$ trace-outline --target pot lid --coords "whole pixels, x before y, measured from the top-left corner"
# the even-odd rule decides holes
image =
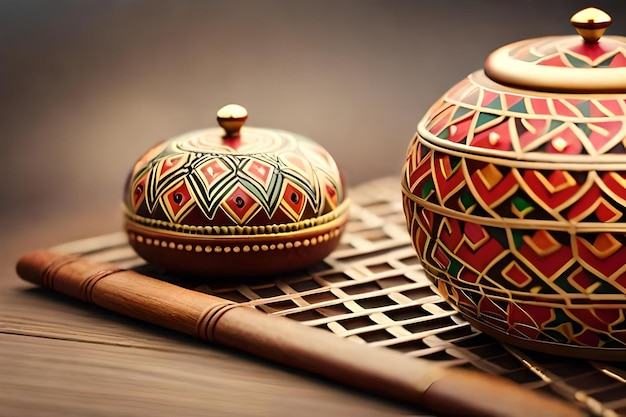
[[[589,93],[626,93],[626,36],[602,36],[613,20],[605,11],[591,7],[579,11],[571,17],[571,22],[580,36],[557,36],[538,38],[520,41],[502,47],[490,54],[485,63],[485,72],[489,78],[504,85],[531,90],[554,92]]]
[[[128,178],[124,197],[127,213],[135,222],[169,230],[179,230],[180,226],[205,227],[249,227],[292,224],[302,227],[332,218],[339,206],[345,206],[344,183],[343,178],[334,160],[328,152],[311,139],[283,130],[248,127],[243,126],[248,116],[246,109],[238,105],[228,105],[218,111],[217,120],[221,127],[192,131],[157,144],[146,152],[135,164]]]

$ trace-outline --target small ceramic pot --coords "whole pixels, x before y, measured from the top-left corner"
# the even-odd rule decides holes
[[[261,276],[300,269],[320,261],[337,246],[347,219],[349,202],[345,195],[343,178],[333,158],[319,145],[307,138],[281,130],[242,127],[247,118],[247,111],[241,106],[229,105],[218,111],[218,121],[221,127],[187,133],[156,145],[137,161],[128,178],[124,195],[126,227],[130,243],[137,253],[146,260],[173,272],[201,275],[209,279],[237,276]]]
[[[581,36],[558,36],[526,40],[502,47],[488,56],[484,69],[470,74],[435,103],[420,122],[408,149],[402,180],[404,209],[413,244],[428,276],[436,283],[442,295],[475,327],[506,342],[531,349],[578,357],[626,360],[626,37],[602,36],[611,19],[605,12],[590,7],[575,14],[571,20]]]

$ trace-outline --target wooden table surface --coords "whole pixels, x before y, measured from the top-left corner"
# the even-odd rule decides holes
[[[352,185],[382,175],[397,175],[416,122],[438,96],[467,74],[481,67],[487,54],[505,43],[536,36],[573,33],[567,19],[586,1],[552,2],[437,1],[271,1],[191,2],[151,1],[116,2],[64,0],[55,2],[0,2],[0,52],[4,59],[0,74],[0,122],[3,144],[0,163],[0,416],[21,416],[324,415],[424,415],[420,411],[370,397],[307,375],[130,319],[34,287],[18,278],[13,268],[19,256],[30,250],[120,230],[119,198],[126,171],[136,158],[155,141],[196,128],[214,125],[214,110],[234,100],[254,111],[250,124],[296,131],[316,139],[333,153]],[[595,5],[606,8],[623,25],[625,2],[598,0]]]
[[[334,415],[426,415],[418,410],[369,396],[301,372],[281,367],[238,352],[200,342],[180,334],[119,315],[31,285],[20,280],[14,270],[16,259],[28,250],[113,231],[119,226],[119,212],[103,208],[101,213],[69,216],[52,224],[14,219],[3,228],[9,231],[2,238],[2,262],[0,274],[0,416],[166,416],[179,415],[183,416]]]

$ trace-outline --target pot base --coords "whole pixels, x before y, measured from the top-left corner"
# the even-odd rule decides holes
[[[127,220],[125,227],[132,247],[145,260],[170,272],[187,274],[197,276],[206,276],[207,280],[211,280],[232,277],[259,277],[292,271],[303,268],[321,260],[333,251],[338,244],[348,217],[348,212],[346,211],[330,222],[295,232],[259,234],[252,235],[202,236],[152,228]]]
[[[461,313],[464,319],[468,321],[474,328],[494,338],[503,343],[526,349],[563,357],[561,356],[590,360],[615,361],[622,361],[626,360],[626,349],[607,349],[582,346],[574,346],[535,340],[524,339],[501,331],[495,328],[466,315]]]

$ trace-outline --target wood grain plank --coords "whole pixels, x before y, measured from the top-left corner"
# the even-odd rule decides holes
[[[189,416],[257,416],[261,415],[290,416],[297,414],[303,416],[334,415],[352,416],[401,415],[426,415],[396,405],[380,401],[276,367],[270,367],[245,357],[236,357],[225,351],[199,348],[189,352],[172,352],[60,340],[0,334],[0,344],[4,348],[0,362],[0,415],[55,416],[170,416],[174,415]]]
[[[400,405],[369,397],[328,382],[226,349],[201,342],[187,336],[110,312],[41,288],[33,287],[16,279],[0,280],[0,396],[0,415],[59,416],[99,416],[122,415],[128,416],[217,415],[226,416],[297,415],[427,415]]]
[[[41,288],[32,287],[19,283],[0,292],[0,304],[3,308],[0,312],[0,333],[21,335],[113,345],[149,348],[174,351],[185,351],[187,348],[185,343],[193,340],[189,337],[116,314],[86,303],[63,296]]]

